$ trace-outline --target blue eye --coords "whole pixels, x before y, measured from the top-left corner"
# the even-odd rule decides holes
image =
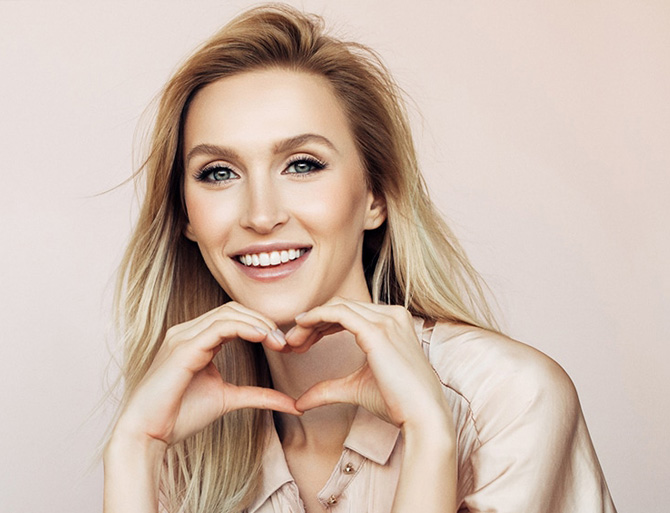
[[[220,165],[216,165],[214,166],[206,167],[197,174],[196,179],[203,182],[224,182],[236,178],[237,176],[230,168]]]
[[[317,159],[311,158],[301,157],[289,163],[287,167],[285,172],[289,174],[302,174],[300,175],[308,174],[312,172],[319,171],[325,168],[327,166],[322,162],[318,161]]]

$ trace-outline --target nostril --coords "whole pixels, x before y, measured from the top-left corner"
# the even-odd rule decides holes
[[[277,227],[285,223],[289,219],[286,211],[275,204],[264,202],[262,205],[255,202],[249,204],[245,215],[242,219],[242,224],[245,228],[249,228],[260,233],[268,233],[272,231]]]

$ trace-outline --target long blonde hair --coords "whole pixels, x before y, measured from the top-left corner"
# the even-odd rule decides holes
[[[369,189],[386,200],[388,217],[381,227],[365,234],[363,262],[373,301],[404,305],[411,313],[433,320],[447,319],[491,329],[495,327],[478,278],[455,239],[431,203],[419,170],[401,92],[376,54],[360,44],[340,41],[326,34],[321,19],[282,5],[273,4],[250,9],[234,19],[200,47],[176,72],[162,92],[148,155],[138,174],[144,179],[146,190],[138,221],[121,265],[116,304],[124,348],[124,403],[147,371],[170,326],[189,320],[229,300],[207,268],[196,245],[183,235],[186,218],[182,194],[182,126],[191,99],[203,86],[225,77],[259,68],[278,67],[317,74],[329,80],[345,109],[359,151],[364,162]],[[268,412],[248,409],[230,413],[198,434],[170,448],[161,480],[162,501],[170,509],[192,512],[228,512],[244,510],[256,494],[260,483],[262,448],[270,418]],[[232,383],[271,386],[267,363],[255,345],[239,341],[227,344],[214,360],[224,379]]]

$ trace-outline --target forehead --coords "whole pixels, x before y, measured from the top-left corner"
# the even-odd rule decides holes
[[[280,69],[265,69],[257,71],[246,72],[221,79],[206,86],[195,95],[187,113],[184,130],[184,148],[187,153],[189,148],[202,143],[223,144],[242,147],[263,145],[304,133],[314,133],[327,138],[344,151],[355,150],[353,138],[345,112],[330,83],[323,77],[305,72]]]

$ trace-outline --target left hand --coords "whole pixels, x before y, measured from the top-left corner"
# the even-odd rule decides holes
[[[415,332],[412,317],[407,310],[399,306],[378,305],[339,298],[334,298],[327,303],[315,308],[296,318],[296,327],[286,335],[288,345],[296,352],[305,352],[323,336],[343,330],[351,332],[361,350],[366,354],[367,360],[363,366],[348,376],[318,383],[306,391],[296,402],[297,409],[303,411],[331,403],[351,403],[361,406],[384,420],[404,429],[415,426],[419,431],[436,425],[447,426],[453,435],[451,410],[443,394],[441,384],[425,355]]]

